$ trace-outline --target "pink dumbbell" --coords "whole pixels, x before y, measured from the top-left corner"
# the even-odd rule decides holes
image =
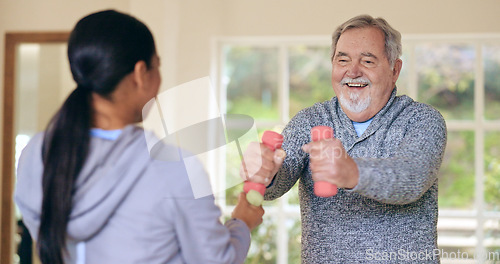
[[[257,183],[249,181],[245,181],[243,189],[246,194],[247,192],[247,198],[248,202],[256,206],[260,206],[262,204],[263,198],[266,188],[264,184]],[[262,138],[262,142],[270,149],[274,151],[279,148],[281,148],[283,141],[283,137],[281,134],[271,131],[265,131]]]
[[[338,191],[337,186],[328,182],[324,181],[316,181],[314,184],[314,192],[316,196],[323,197],[330,197],[336,195]],[[316,126],[311,129],[311,137],[312,141],[318,141],[323,139],[332,138],[334,137],[333,128],[326,126]]]

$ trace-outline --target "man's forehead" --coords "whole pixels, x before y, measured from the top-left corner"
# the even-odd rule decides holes
[[[381,41],[383,43],[385,43],[385,36],[384,32],[380,29],[376,27],[370,26],[365,27],[353,28],[348,29],[341,33],[337,42],[337,44],[343,40],[347,37],[351,38],[354,37],[364,38],[370,36],[370,37],[374,37]]]
[[[340,35],[340,37],[345,34],[348,33],[352,33],[355,31],[363,31],[372,33],[376,32],[382,35],[383,37],[384,33],[383,30],[375,26],[362,26],[360,27],[356,27],[345,29]]]
[[[344,31],[340,36],[336,44],[335,51],[335,56],[343,56],[356,55],[352,53],[354,52],[358,55],[373,57],[377,57],[375,54],[379,52],[385,53],[385,37],[382,31],[375,27],[364,27],[362,28],[355,28]],[[357,45],[356,47],[352,46],[354,41]],[[354,48],[360,49],[362,50],[353,50]]]

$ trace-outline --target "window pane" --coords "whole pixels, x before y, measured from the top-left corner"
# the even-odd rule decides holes
[[[300,218],[296,219],[289,219],[287,222],[289,240],[288,245],[288,263],[292,264],[293,263],[301,263],[301,223]]]
[[[297,181],[293,187],[289,190],[287,194],[288,200],[288,204],[293,205],[299,205],[299,181]]]
[[[500,211],[500,132],[488,132],[485,136],[485,151],[484,155],[485,171],[485,201],[487,209],[495,211]]]
[[[396,83],[397,89],[397,95],[409,95],[409,72],[408,68],[409,66],[408,55],[407,55],[409,52],[407,48],[405,48],[405,44],[403,42],[403,54],[401,58],[403,62],[402,64],[402,68],[398,79]]]
[[[278,231],[277,224],[283,224],[287,227],[288,243],[288,263],[301,263],[301,223],[299,218],[291,218],[286,220],[285,223],[279,223],[275,222],[276,216],[266,215],[263,222],[256,230],[252,232],[252,244],[251,244],[248,256],[245,262],[246,264],[253,263],[257,264],[266,263],[272,264],[277,263],[277,243]]]
[[[466,131],[464,132],[448,132],[448,141],[442,165],[440,170],[439,181],[439,198],[438,200],[440,209],[472,209],[474,205],[475,182],[474,159],[474,133]]]
[[[485,260],[487,261],[484,263],[500,263],[500,220],[497,219],[486,220],[484,226],[485,236],[484,245],[486,249]]]
[[[239,47],[226,47],[224,50],[225,60],[224,75],[222,79],[223,84],[227,86],[227,113],[234,114],[247,114],[257,119],[270,120],[275,120],[279,118],[278,105],[278,68],[278,48],[273,48]]]
[[[485,76],[485,118],[491,120],[500,120],[500,45],[492,46],[484,46],[483,53]]]
[[[477,227],[477,219],[446,218],[440,217],[438,224],[438,241],[439,255],[443,264],[448,263],[457,263],[457,260],[466,260],[468,259],[473,260],[477,242],[477,239],[475,235]],[[459,262],[462,263],[476,263],[473,261],[469,262]]]
[[[247,264],[276,264],[277,254],[276,238],[278,237],[276,223],[269,214],[264,216],[263,223],[257,228],[252,232],[252,242],[249,251],[248,256],[245,262]]]
[[[474,46],[454,44],[418,44],[415,49],[416,65],[418,77],[418,93],[419,101],[433,105],[441,112],[446,119],[473,119],[474,115],[474,79],[475,51]]]
[[[289,49],[289,82],[290,86],[289,97],[289,105],[290,117],[292,117],[299,111],[304,108],[311,106],[315,103],[331,99],[334,93],[331,83],[331,72],[330,51],[329,47],[296,46]]]

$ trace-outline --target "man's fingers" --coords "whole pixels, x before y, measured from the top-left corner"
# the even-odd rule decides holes
[[[277,149],[274,153],[273,159],[274,161],[274,167],[281,167],[282,164],[286,156],[286,152],[282,149]]]
[[[263,176],[256,174],[257,175],[252,175],[249,180],[253,181],[251,182],[259,183],[263,184],[267,186],[270,183],[271,179],[271,178]]]
[[[334,180],[329,173],[324,171],[320,171],[318,172],[314,172],[312,173],[312,177],[313,181],[317,182],[318,181],[322,181],[329,182],[333,184],[336,184],[335,178]]]

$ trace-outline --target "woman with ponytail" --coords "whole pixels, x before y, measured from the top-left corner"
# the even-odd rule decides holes
[[[68,40],[68,55],[72,74],[77,86],[48,125],[46,130],[36,135],[23,151],[19,162],[15,198],[29,232],[37,242],[38,253],[43,264],[84,263],[243,263],[250,244],[250,230],[262,222],[263,209],[248,204],[242,194],[230,220],[223,225],[219,222],[220,210],[215,206],[213,197],[194,199],[185,167],[182,161],[162,161],[151,158],[146,143],[144,131],[134,124],[142,121],[142,109],[147,102],[157,95],[160,84],[159,61],[152,34],[144,24],[132,16],[111,10],[89,14],[77,23]],[[164,151],[174,151],[169,146],[165,146]]]

